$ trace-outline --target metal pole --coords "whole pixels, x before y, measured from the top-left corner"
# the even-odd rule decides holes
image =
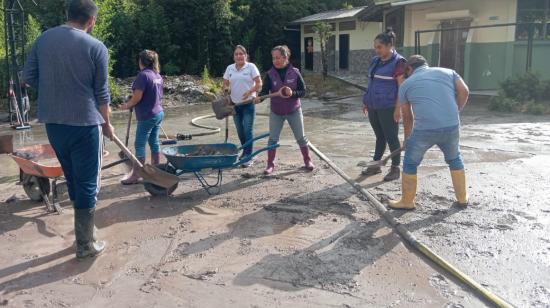
[[[420,33],[417,31],[415,31],[415,54],[420,54],[420,45],[419,47],[420,41]]]
[[[532,65],[533,44],[534,36],[535,24],[530,24],[528,30],[528,34],[526,62],[526,72],[527,72],[531,71]]]
[[[20,68],[18,63],[17,54],[15,33],[14,24],[14,12],[13,8],[14,4],[14,0],[9,0],[8,5],[7,23],[8,27],[8,36],[9,46],[6,47],[11,50],[10,59],[11,57],[12,66],[13,78],[15,82],[15,91],[18,105],[20,111],[24,109],[22,99],[21,86],[21,82],[19,78],[19,74]],[[21,125],[25,125],[22,122]]]
[[[5,58],[6,76],[5,85],[9,85],[10,79],[10,73],[9,52],[8,48],[9,42],[8,44],[7,17],[6,0],[1,1],[3,6],[2,6],[4,17],[4,32],[5,38],[4,36],[5,48]],[[10,103],[8,98],[8,106],[10,122],[10,126],[14,124],[13,119],[13,114],[14,112],[12,104]],[[6,87],[6,94],[8,90]]]
[[[26,43],[26,31],[25,26],[26,28],[25,17],[25,13],[23,7],[20,2],[21,1],[17,0],[17,2],[20,8],[20,14],[21,20],[19,38],[20,36],[21,49],[22,53],[21,54],[21,63],[23,66],[26,53],[25,47]]]

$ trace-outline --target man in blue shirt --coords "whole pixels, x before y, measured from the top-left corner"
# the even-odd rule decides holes
[[[459,150],[460,112],[466,104],[469,96],[469,89],[460,76],[454,71],[449,69],[436,67],[432,68],[428,66],[425,59],[419,55],[413,55],[407,63],[406,74],[409,76],[401,86],[399,90],[399,100],[402,110],[405,135],[405,153],[402,183],[402,196],[400,200],[390,201],[390,208],[399,209],[414,209],[417,184],[417,168],[420,164],[426,151],[435,145],[440,148],[450,169],[456,197],[459,205],[465,206],[469,203],[466,188],[464,167]]]
[[[105,45],[88,34],[95,24],[98,8],[92,0],[69,0],[68,5],[68,22],[45,32],[37,39],[29,53],[24,67],[23,78],[27,84],[38,89],[38,117],[40,122],[45,123],[48,138],[64,171],[70,198],[74,205],[75,234],[77,246],[76,258],[94,257],[105,249],[105,243],[94,238],[94,214],[100,183],[100,173],[103,151],[103,134],[112,140],[113,130],[109,120],[109,110],[110,98],[108,84],[108,51]]]

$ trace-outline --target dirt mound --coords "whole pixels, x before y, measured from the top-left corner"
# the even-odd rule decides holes
[[[182,75],[180,76],[163,76],[164,82],[164,94],[162,102],[163,106],[179,106],[189,104],[197,104],[210,102],[216,98],[215,94],[211,92],[209,88],[203,84],[199,77],[188,75]],[[116,82],[119,86],[122,93],[131,93],[131,90],[135,77],[129,77],[131,78],[116,79]]]

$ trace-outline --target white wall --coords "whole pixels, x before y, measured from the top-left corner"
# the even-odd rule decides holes
[[[485,25],[505,23],[511,23],[516,22],[517,0],[445,0],[406,6],[405,11],[405,26],[404,43],[406,47],[410,47],[414,46],[414,35],[416,30],[437,29],[442,20],[426,20],[426,14],[441,13],[462,10],[469,10],[472,21],[471,25]],[[505,42],[514,40],[515,32],[514,27],[497,27],[499,28],[479,29],[470,30],[469,42]],[[433,41],[435,33],[426,33],[421,35],[421,44],[424,45]]]

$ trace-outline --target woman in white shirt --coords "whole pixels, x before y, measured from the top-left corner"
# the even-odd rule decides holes
[[[247,101],[256,97],[257,93],[262,87],[261,77],[258,69],[254,64],[248,62],[248,56],[245,46],[237,45],[234,50],[233,58],[235,63],[228,66],[223,77],[224,81],[224,92],[230,92],[232,102],[236,105],[235,108],[234,121],[241,145],[254,138],[253,130],[255,119],[255,104],[242,104],[243,101]],[[243,156],[251,154],[253,149],[252,145],[243,149]],[[252,165],[252,160],[251,160],[242,167],[248,167]]]

